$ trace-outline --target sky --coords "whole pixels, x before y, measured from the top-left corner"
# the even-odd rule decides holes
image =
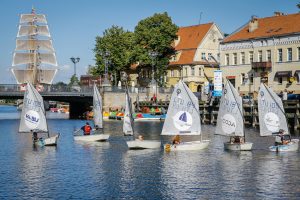
[[[47,18],[49,27],[59,66],[59,70],[53,82],[63,81],[67,83],[74,72],[74,66],[70,59],[72,57],[80,57],[80,61],[77,65],[77,75],[81,75],[86,74],[88,65],[94,65],[95,63],[93,50],[96,36],[102,36],[103,32],[114,25],[122,27],[126,30],[133,31],[138,22],[157,13],[167,12],[177,26],[188,26],[212,22],[216,23],[223,33],[231,33],[248,22],[252,15],[260,17],[265,17],[272,16],[275,10],[288,14],[300,12],[296,6],[300,0],[211,0],[207,1],[201,0],[0,0],[0,23],[2,26],[0,29],[0,84],[15,84],[16,82],[10,71],[16,36],[18,29],[19,15],[30,13],[33,5],[37,14],[45,14]]]

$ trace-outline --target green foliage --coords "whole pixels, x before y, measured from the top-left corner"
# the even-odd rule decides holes
[[[300,3],[298,3],[297,6],[300,10]]]
[[[171,19],[166,12],[161,14],[155,14],[152,16],[140,21],[136,27],[135,26],[134,43],[135,45],[132,58],[133,61],[138,62],[142,65],[147,66],[154,64],[156,69],[156,78],[160,85],[162,85],[162,82],[158,80],[165,72],[171,56],[174,55],[175,51],[172,45],[177,36],[178,27],[173,23]],[[154,63],[149,53],[151,52],[156,52],[158,56],[155,56]]]
[[[74,75],[76,74],[72,75],[72,78],[71,76],[70,81],[68,85],[70,86],[74,85],[78,85],[79,84],[79,80],[77,76]]]
[[[130,66],[130,60],[132,49],[132,43],[133,33],[125,30],[121,27],[116,26],[112,26],[111,28],[105,30],[102,37],[98,36],[96,38],[96,44],[94,49],[96,62],[96,66],[91,68],[90,73],[94,75],[104,74],[105,63],[104,58],[105,52],[110,52],[107,56],[108,62],[109,60],[108,71],[110,73],[116,73],[118,77],[120,71],[128,69]]]

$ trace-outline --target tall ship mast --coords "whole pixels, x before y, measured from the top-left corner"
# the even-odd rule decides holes
[[[49,29],[47,23],[46,16],[42,14],[36,14],[35,10],[33,7],[31,14],[20,14],[19,28],[16,40],[16,47],[13,56],[12,68],[11,70],[18,84],[22,84],[28,82],[32,84],[51,84],[53,80],[58,69],[57,65],[57,61],[50,34]]]

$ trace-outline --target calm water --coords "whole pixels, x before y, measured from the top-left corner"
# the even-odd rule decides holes
[[[300,152],[277,154],[273,152],[269,152],[267,148],[273,143],[273,138],[261,138],[254,130],[248,130],[248,140],[254,142],[254,150],[250,152],[228,152],[223,150],[223,143],[227,138],[213,135],[214,126],[203,126],[204,138],[209,138],[211,143],[208,149],[194,152],[175,152],[167,153],[162,150],[149,150],[129,151],[126,146],[125,139],[121,134],[122,126],[121,121],[113,121],[105,122],[105,132],[111,134],[110,142],[100,143],[82,143],[74,142],[72,134],[73,130],[83,125],[84,121],[76,120],[52,119],[56,117],[64,118],[66,116],[50,114],[49,126],[52,131],[61,133],[58,147],[32,148],[31,135],[18,133],[19,114],[14,107],[0,106],[0,126],[1,130],[0,137],[0,199],[255,199],[300,199]],[[144,135],[146,139],[158,139],[163,124],[159,122],[137,122],[136,130]],[[167,137],[162,139],[166,141]]]

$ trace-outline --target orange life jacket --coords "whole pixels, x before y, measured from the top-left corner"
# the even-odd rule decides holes
[[[84,130],[85,134],[90,134],[91,128],[91,126],[87,125],[85,125]]]

